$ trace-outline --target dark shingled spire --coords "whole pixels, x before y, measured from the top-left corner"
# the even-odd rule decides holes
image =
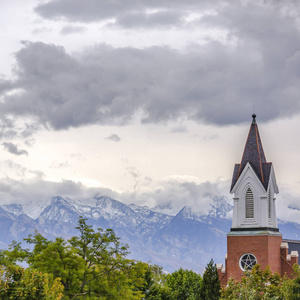
[[[249,132],[241,162],[240,164],[236,164],[234,170],[232,181],[231,190],[232,190],[235,184],[246,165],[249,162],[260,180],[267,191],[269,179],[271,168],[271,163],[267,163],[263,149],[256,121],[256,116],[254,113],[252,116],[252,123]]]

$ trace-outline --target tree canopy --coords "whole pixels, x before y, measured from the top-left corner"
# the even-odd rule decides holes
[[[221,287],[220,284],[219,277],[216,266],[212,258],[206,267],[206,268],[203,275],[203,282],[200,295],[201,295],[201,299],[214,300],[216,300],[220,298],[220,291]]]
[[[259,264],[255,265],[251,271],[246,271],[240,282],[232,280],[229,281],[226,287],[223,286],[221,298],[223,300],[235,300],[239,299],[258,300],[300,300],[300,270],[299,265],[294,265],[294,278],[282,277],[277,273],[272,273],[268,267],[262,270]]]
[[[63,298],[63,287],[61,283],[59,278],[53,279],[53,276],[45,273],[15,265],[8,266],[2,266],[0,270],[0,298],[3,300],[13,299],[32,300],[59,300]]]
[[[277,273],[273,274],[268,267],[262,271],[258,264],[250,271],[245,271],[243,278],[240,282],[229,280],[227,286],[222,288],[220,294],[220,284],[216,267],[212,259],[208,264],[202,276],[190,270],[179,269],[170,274],[166,274],[160,267],[142,262],[127,259],[128,246],[122,244],[112,229],[103,230],[99,227],[96,231],[87,223],[87,219],[80,217],[77,224],[78,235],[66,240],[60,237],[53,240],[49,240],[37,232],[24,239],[29,246],[28,248],[23,248],[22,244],[13,241],[7,250],[0,250],[0,298],[6,300],[12,299],[29,300],[65,300],[76,299],[135,300],[212,300],[223,299],[235,300],[239,299],[258,300],[262,299],[293,300],[300,300],[300,265],[294,265],[294,278],[280,277]]]
[[[8,266],[21,262],[27,262],[29,270],[34,270],[43,273],[51,274],[54,278],[59,278],[64,289],[64,299],[72,299],[83,296],[87,299],[142,299],[143,295],[141,290],[144,283],[143,275],[146,271],[148,266],[147,264],[127,259],[128,249],[127,245],[121,245],[113,230],[109,229],[104,231],[100,228],[95,232],[91,225],[87,225],[85,218],[79,217],[77,229],[80,234],[68,240],[57,238],[53,241],[47,239],[37,232],[24,240],[32,246],[32,250],[22,248],[20,243],[13,242],[9,249],[2,251],[1,256],[2,264]]]
[[[0,250],[0,262],[1,266],[0,273],[0,293],[1,299],[35,299],[60,300],[76,299],[151,300],[179,300],[218,299],[217,295],[220,286],[213,261],[208,264],[203,279],[201,275],[189,270],[180,269],[170,274],[166,274],[160,267],[138,261],[127,259],[128,246],[122,244],[112,229],[99,229],[95,230],[87,223],[87,219],[80,217],[77,224],[78,235],[74,236],[67,240],[59,237],[54,240],[49,240],[37,232],[24,239],[29,246],[25,248],[14,240],[7,250]],[[28,266],[23,268],[20,264]]]

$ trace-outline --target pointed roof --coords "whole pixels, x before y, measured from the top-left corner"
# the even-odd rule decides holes
[[[236,164],[234,170],[230,192],[232,190],[240,175],[244,169],[247,163],[249,163],[267,191],[271,167],[272,163],[267,163],[261,141],[256,120],[256,116],[254,113],[252,116],[252,122],[244,150],[241,162],[240,164]]]

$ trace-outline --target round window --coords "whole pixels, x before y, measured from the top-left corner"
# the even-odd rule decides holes
[[[239,262],[240,266],[240,267],[243,271],[247,270],[251,270],[253,267],[257,262],[256,257],[252,254],[249,253],[242,255]]]

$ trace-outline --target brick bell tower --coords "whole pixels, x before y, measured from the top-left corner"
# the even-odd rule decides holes
[[[233,195],[234,204],[233,213],[232,227],[230,231],[227,235],[227,253],[225,267],[221,264],[217,265],[221,284],[225,284],[229,278],[240,280],[245,269],[251,269],[255,264],[259,264],[263,270],[268,264],[272,272],[282,273],[281,251],[282,236],[277,227],[277,223],[275,201],[275,196],[278,192],[274,170],[272,164],[266,160],[256,121],[256,115],[252,114],[252,121],[242,158],[241,163],[235,165],[233,174],[231,187],[230,191]]]

